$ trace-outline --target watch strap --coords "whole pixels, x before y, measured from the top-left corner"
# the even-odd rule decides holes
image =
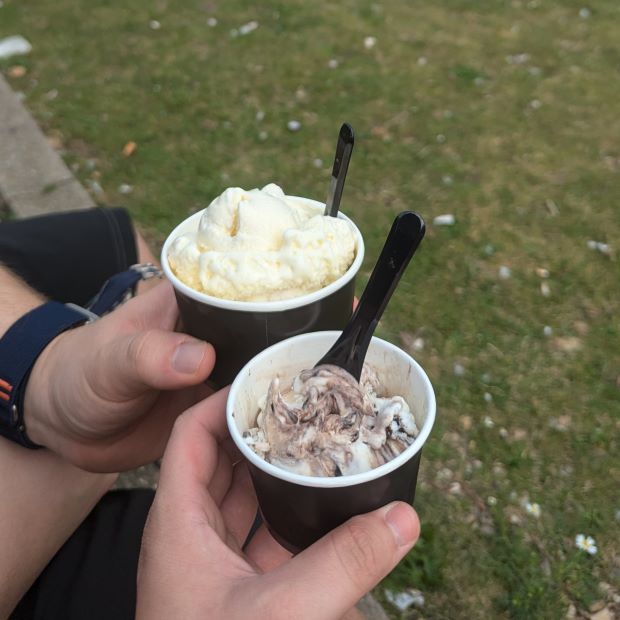
[[[33,448],[40,447],[28,438],[24,425],[23,408],[26,383],[36,360],[47,345],[62,332],[92,320],[92,312],[89,317],[84,310],[75,306],[70,307],[58,302],[51,301],[35,308],[20,318],[11,326],[0,340],[0,434],[26,447]]]
[[[153,277],[161,277],[162,270],[149,263],[147,264],[137,264],[122,272],[116,274],[106,281],[96,296],[88,303],[86,307],[95,314],[100,316],[112,310],[132,296],[135,292],[135,288],[140,281],[149,279]]]

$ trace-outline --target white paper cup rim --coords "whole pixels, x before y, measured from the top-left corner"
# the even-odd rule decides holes
[[[426,418],[414,442],[395,458],[376,468],[357,474],[335,477],[320,477],[300,475],[281,468],[269,463],[254,452],[243,439],[235,421],[234,410],[238,392],[248,373],[254,366],[259,366],[272,355],[274,350],[292,345],[294,341],[300,341],[328,336],[336,337],[342,332],[336,331],[324,331],[302,334],[277,343],[259,353],[241,369],[231,386],[227,401],[227,422],[230,434],[242,454],[255,466],[274,477],[297,485],[324,488],[338,488],[362,484],[384,476],[397,469],[411,459],[421,450],[427,439],[434,423],[436,412],[436,403],[434,391],[430,380],[423,369],[411,356],[395,345],[374,336],[372,341],[391,351],[415,370],[423,385],[423,397],[427,404]]]
[[[353,227],[356,243],[356,254],[352,264],[342,276],[319,290],[300,296],[282,300],[264,301],[237,301],[220,298],[202,293],[188,286],[175,275],[170,267],[168,260],[168,254],[171,244],[184,232],[188,222],[194,219],[198,221],[202,215],[204,208],[188,217],[175,227],[168,236],[162,248],[160,260],[164,273],[175,289],[186,296],[204,304],[225,309],[247,312],[279,312],[305,306],[327,297],[347,284],[358,273],[364,258],[364,243],[361,233],[353,221],[340,211],[338,217],[349,222]],[[324,207],[324,203],[306,198],[291,196],[296,200]]]

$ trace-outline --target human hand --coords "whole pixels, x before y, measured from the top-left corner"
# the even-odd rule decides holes
[[[177,419],[163,459],[158,489],[144,531],[138,573],[137,620],[210,618],[216,620],[241,620],[251,617],[264,619],[328,620],[341,618],[360,598],[383,578],[413,546],[419,535],[419,521],[413,509],[405,503],[395,502],[373,512],[353,518],[292,559],[269,535],[263,525],[243,553],[241,549],[254,518],[256,505],[247,468],[244,462],[232,465],[240,456],[227,434],[224,412],[227,391],[221,391],[195,406]]]
[[[172,288],[168,283],[163,283],[144,294],[136,297],[96,322],[62,333],[47,346],[35,364],[27,386],[24,409],[25,422],[30,439],[56,452],[83,469],[102,472],[121,471],[152,461],[161,456],[174,421],[181,412],[210,393],[204,382],[213,368],[215,356],[212,346],[187,335],[173,332],[178,318],[178,311]]]

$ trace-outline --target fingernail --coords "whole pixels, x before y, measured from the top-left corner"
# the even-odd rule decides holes
[[[172,367],[178,372],[186,374],[194,374],[198,369],[204,357],[206,350],[206,344],[199,341],[191,341],[183,343],[177,347],[172,359]]]
[[[385,514],[385,521],[390,528],[399,547],[411,545],[417,539],[419,532],[418,520],[414,510],[409,506],[401,502],[396,502]]]

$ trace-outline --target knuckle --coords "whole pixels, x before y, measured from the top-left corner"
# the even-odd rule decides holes
[[[129,341],[128,346],[128,356],[134,365],[139,366],[140,362],[144,357],[145,351],[147,349],[150,339],[150,332],[144,331],[133,335]]]
[[[354,517],[344,525],[340,536],[334,537],[335,552],[338,557],[344,572],[355,587],[359,588],[366,585],[370,577],[377,574],[378,568],[383,565],[377,551],[382,545],[366,517]]]
[[[185,428],[187,427],[190,421],[192,414],[191,410],[187,410],[178,416],[174,421],[172,429],[172,433],[176,435],[183,433]]]
[[[127,347],[127,357],[132,370],[136,377],[145,383],[149,383],[150,376],[153,372],[153,362],[161,357],[156,355],[156,343],[155,339],[156,335],[153,331],[143,331],[135,334],[130,338]]]
[[[197,419],[194,408],[190,408],[178,415],[174,420],[171,431],[171,436],[177,437],[188,437],[196,434],[200,429],[197,425]]]

